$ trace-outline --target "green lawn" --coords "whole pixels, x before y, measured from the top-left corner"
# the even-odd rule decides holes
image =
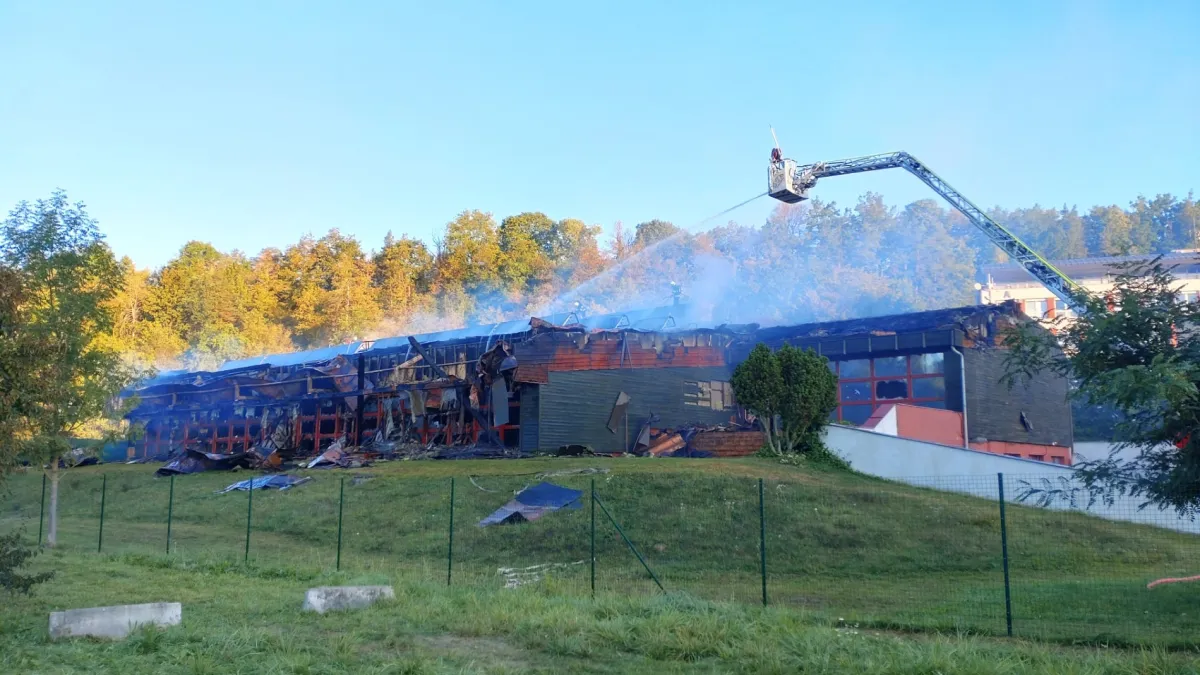
[[[168,578],[209,580],[204,588],[252,588],[278,603],[333,573],[337,558],[339,492],[345,478],[341,576],[385,579],[425,595],[446,585],[451,476],[455,477],[454,589],[432,603],[444,609],[477,598],[536,603],[538,612],[559,613],[572,625],[591,625],[589,508],[551,514],[536,523],[480,529],[474,524],[546,471],[600,466],[611,471],[594,476],[559,476],[548,480],[587,491],[594,477],[597,493],[671,594],[684,593],[702,615],[761,616],[758,478],[764,478],[770,612],[810,626],[811,633],[841,645],[838,627],[1001,636],[1007,631],[997,503],[809,467],[790,467],[762,460],[543,459],[515,461],[395,462],[357,471],[309,471],[315,481],[286,492],[254,493],[249,568],[245,569],[247,493],[213,494],[248,473],[208,473],[175,479],[170,556],[165,553],[169,480],[152,478],[153,465],[88,467],[63,474],[60,549],[38,564],[63,567],[66,581],[108,594],[64,596],[58,588],[39,591],[31,602],[42,633],[47,609],[147,599],[123,597],[120,591]],[[1060,644],[1142,645],[1193,651],[1200,643],[1200,583],[1145,589],[1148,580],[1196,573],[1200,560],[1198,537],[1078,515],[1009,506],[1007,519],[1014,634]],[[678,600],[666,601],[599,509],[596,536],[599,606],[629,604],[634,613],[679,611]],[[23,527],[36,538],[41,477],[32,472],[8,480],[0,529]],[[505,592],[497,568],[561,562],[565,566],[533,586]],[[528,651],[528,637],[496,629],[477,634],[504,639],[507,650]],[[463,626],[414,620],[413,632],[462,635]],[[107,475],[103,554],[97,554],[102,473]],[[623,643],[591,635],[585,642],[624,654]],[[921,638],[920,649],[949,649],[941,639]],[[872,645],[910,644],[890,637],[865,640]],[[409,647],[419,662],[425,643],[415,637]],[[1009,649],[984,640],[970,649]]]
[[[1195,673],[1192,656],[1164,651],[1057,646],[1014,640],[947,635],[904,635],[852,626],[832,627],[802,609],[707,602],[686,595],[578,597],[552,583],[514,590],[457,587],[400,579],[381,573],[302,573],[255,567],[187,564],[176,558],[51,552],[40,562],[59,570],[60,577],[31,596],[8,599],[0,618],[0,671],[8,673],[80,672],[99,673],[644,673],[709,672],[774,673],[941,673],[1004,674]],[[123,642],[47,641],[45,616],[54,608],[174,600],[184,603],[183,624],[162,632],[144,631]],[[395,583],[397,600],[359,612],[320,616],[299,612],[305,587],[349,583]]]

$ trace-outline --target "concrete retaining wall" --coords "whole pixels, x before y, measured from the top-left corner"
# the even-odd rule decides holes
[[[151,603],[145,604],[78,609],[51,613],[49,619],[49,631],[52,639],[71,637],[91,637],[120,639],[126,637],[140,625],[170,626],[177,625],[181,622],[182,607],[180,603]]]
[[[306,594],[303,606],[303,610],[321,613],[332,611],[363,608],[383,599],[391,599],[395,597],[393,588],[389,586],[347,586],[343,587],[321,587],[309,589]]]
[[[1153,507],[1140,509],[1141,499],[1117,498],[1111,506],[1099,503],[1087,506],[1087,498],[1070,467],[896,437],[856,428],[833,425],[827,428],[826,443],[835,452],[850,462],[853,468],[863,473],[923,487],[968,494],[995,500],[998,496],[997,474],[1005,474],[1005,495],[1007,502],[1018,502],[1023,489],[1030,487],[1076,490],[1077,498],[1075,505],[1066,499],[1060,499],[1046,507],[1055,510],[1076,510],[1107,519],[1152,525],[1179,531],[1200,534],[1200,521],[1178,516],[1172,511],[1160,511]]]

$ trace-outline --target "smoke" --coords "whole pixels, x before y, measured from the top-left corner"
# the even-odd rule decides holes
[[[372,337],[416,334],[572,312],[582,317],[671,305],[675,327],[683,329],[733,324],[785,325],[883,315],[969,304],[978,251],[990,245],[960,218],[927,199],[898,210],[885,205],[878,195],[866,194],[853,208],[845,209],[817,200],[798,205],[780,205],[760,227],[730,223],[700,232],[684,230],[649,245],[637,245],[594,276],[565,291],[554,282],[537,285],[525,294],[490,292],[441,300],[401,321],[384,322],[372,332]],[[558,280],[575,277],[575,270],[558,271]]]

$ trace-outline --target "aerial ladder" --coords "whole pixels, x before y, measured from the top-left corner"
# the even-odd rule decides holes
[[[913,156],[905,152],[898,152],[802,165],[783,157],[777,146],[772,152],[768,180],[768,195],[785,203],[797,203],[808,199],[808,191],[822,178],[896,168],[906,169],[945,199],[979,229],[996,245],[1073,310],[1082,314],[1084,309],[1081,303],[1082,288],[1003,226],[992,219]]]

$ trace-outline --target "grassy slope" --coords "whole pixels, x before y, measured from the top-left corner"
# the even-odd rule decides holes
[[[33,600],[40,625],[48,608],[88,605],[76,591],[93,582],[106,591],[95,603],[162,598],[127,597],[101,580],[113,575],[127,581],[119,588],[140,589],[143,579],[192,578],[198,575],[150,566],[199,564],[213,578],[207,589],[241,585],[281,601],[335,565],[339,480],[347,474],[342,563],[344,574],[377,576],[424,593],[445,579],[450,475],[456,476],[455,584],[470,587],[433,604],[465,602],[480,593],[489,598],[501,584],[495,568],[586,560],[589,542],[588,510],[554,514],[534,524],[480,530],[473,524],[544,470],[604,466],[612,472],[597,477],[597,491],[668,588],[706,599],[752,602],[759,598],[757,477],[765,477],[772,604],[802,611],[807,620],[833,625],[838,618],[865,626],[941,629],[1003,634],[1004,610],[997,510],[993,502],[912,488],[858,476],[789,467],[757,460],[586,460],[503,462],[402,462],[354,472],[313,472],[314,482],[285,493],[254,494],[250,576],[232,566],[244,554],[247,495],[212,492],[245,475],[205,474],[176,479],[172,558],[164,558],[168,481],[151,479],[149,466],[109,466],[70,471],[64,479],[62,541],[72,601],[51,591]],[[1132,642],[1187,647],[1196,643],[1198,590],[1188,584],[1146,591],[1148,579],[1193,572],[1200,548],[1192,537],[1070,514],[1011,507],[1008,520],[1016,633],[1065,641]],[[654,587],[600,514],[597,582],[603,597],[639,597],[637,612],[660,611]],[[563,598],[539,597],[537,611],[561,612],[570,625],[590,625],[587,566],[575,565],[557,573],[548,585]],[[0,527],[11,528],[23,521],[36,531],[39,476],[14,476]],[[101,472],[108,475],[105,538],[102,576],[81,562],[95,557]],[[417,619],[412,630],[463,633],[463,625]],[[600,632],[598,651],[628,649],[595,625]],[[565,476],[553,481],[586,490],[590,477]],[[496,629],[509,640],[528,650],[528,638]],[[845,643],[840,633],[816,631],[832,644]],[[769,636],[743,636],[737,649]],[[419,662],[423,653],[419,641],[410,645]],[[725,607],[716,614],[758,611]],[[74,581],[82,573],[102,581]]]

